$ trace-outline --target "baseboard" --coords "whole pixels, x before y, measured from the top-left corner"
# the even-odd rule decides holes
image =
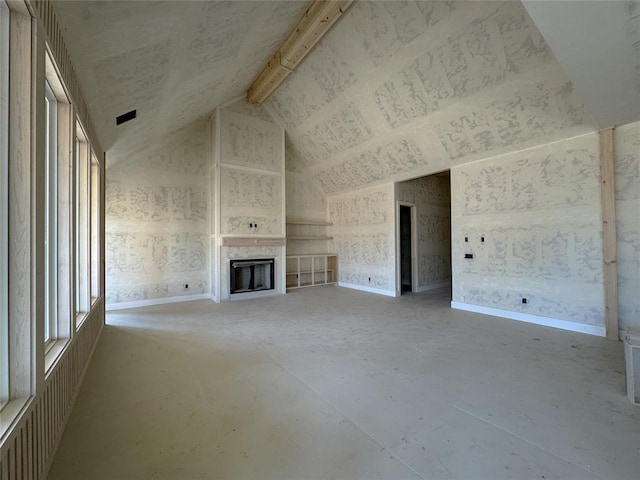
[[[199,294],[184,296],[168,297],[135,301],[110,304],[106,304],[105,310],[109,311],[141,307],[175,303],[206,299],[211,300],[211,295],[207,293],[208,294]]]
[[[518,312],[504,310],[451,301],[451,308],[500,317],[523,322],[552,327],[565,330],[583,333],[602,337],[606,336],[606,328],[597,326],[544,317]]]
[[[422,286],[416,288],[415,293],[418,293],[431,290],[447,287],[451,285],[451,281],[449,279],[448,281],[440,282],[426,285]]]
[[[350,283],[338,282],[338,286],[367,292],[392,297],[396,297],[396,292],[392,291],[374,288]]]

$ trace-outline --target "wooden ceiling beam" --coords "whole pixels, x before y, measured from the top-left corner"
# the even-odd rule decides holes
[[[263,68],[247,91],[247,101],[252,104],[259,105],[267,99],[297,66],[316,44],[330,29],[354,0],[315,0],[302,17],[278,50],[274,54]]]

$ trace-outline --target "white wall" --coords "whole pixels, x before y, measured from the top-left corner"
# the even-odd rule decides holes
[[[431,287],[451,283],[451,208],[449,177],[427,176],[408,181],[397,183],[396,188],[396,194],[399,201],[411,203],[416,206],[417,224],[417,290],[421,291]]]
[[[604,327],[604,304],[599,149],[597,132],[529,150],[454,168],[451,173],[452,211],[453,300],[458,303],[476,305],[598,327]],[[474,259],[464,259],[466,253],[474,254]],[[523,296],[529,301],[525,306],[521,301]]]
[[[133,302],[208,293],[208,184],[206,174],[208,137],[206,123],[199,122],[169,136],[151,148],[146,148],[116,161],[108,170],[106,192],[106,302],[111,305],[126,302]]]
[[[329,216],[334,225],[329,230],[333,236],[332,249],[339,257],[339,283],[360,287],[393,296],[395,295],[395,246],[394,183],[336,196],[329,197]]]
[[[619,313],[619,325],[621,329],[630,328],[640,330],[640,121],[632,124],[619,127],[614,131],[614,137],[616,208],[618,272]]]

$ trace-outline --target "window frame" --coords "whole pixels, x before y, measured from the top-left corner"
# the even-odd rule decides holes
[[[9,186],[8,174],[9,162],[8,140],[9,118],[9,27],[10,11],[4,0],[0,0],[0,30],[1,34],[0,43],[0,172],[4,172],[0,176],[0,232],[0,412],[10,399],[9,368],[9,340],[8,283],[9,257],[8,246],[9,232],[9,223],[8,208],[9,196],[8,192]]]
[[[46,117],[45,168],[46,173],[45,198],[45,279],[44,293],[45,303],[44,328],[45,354],[49,352],[58,337],[58,314],[57,310],[58,300],[58,217],[57,213],[58,203],[58,171],[57,167],[58,159],[57,151],[58,141],[58,100],[50,84],[49,79],[45,79],[45,113]]]
[[[74,290],[74,319],[76,331],[82,326],[91,309],[91,284],[90,261],[91,257],[90,244],[90,180],[92,149],[80,120],[76,118],[75,150],[74,161],[74,189],[75,193],[74,200],[75,245],[74,254],[75,275]]]
[[[100,274],[100,224],[101,172],[100,163],[94,152],[92,151],[90,162],[90,200],[89,211],[90,221],[89,230],[90,256],[89,260],[90,272],[90,305],[93,306],[100,296],[101,289]]]
[[[72,290],[70,286],[72,279],[69,263],[72,257],[72,181],[70,169],[71,163],[72,114],[73,108],[66,88],[47,44],[45,48],[45,79],[44,83],[45,97],[45,126],[50,128],[45,128],[45,157],[44,161],[45,181],[45,259],[44,286],[45,309],[43,319],[45,346],[45,376],[49,372],[72,337]],[[56,105],[53,110],[50,105]]]

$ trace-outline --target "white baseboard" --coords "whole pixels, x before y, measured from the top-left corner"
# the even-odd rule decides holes
[[[208,294],[197,294],[185,296],[180,296],[160,298],[135,301],[110,304],[106,304],[105,309],[107,311],[117,310],[150,306],[174,303],[186,302],[190,301],[206,299],[211,300],[212,296]]]
[[[447,287],[451,285],[451,281],[449,279],[448,281],[440,282],[426,285],[417,287],[414,293],[418,293],[431,290],[436,289]]]
[[[393,297],[396,297],[396,292],[394,291],[379,289],[350,283],[338,282],[338,286],[367,292],[382,295]]]
[[[606,328],[602,327],[539,316],[518,312],[504,310],[451,301],[451,307],[457,309],[499,317],[540,325],[546,326],[598,336],[602,337],[606,337]]]

